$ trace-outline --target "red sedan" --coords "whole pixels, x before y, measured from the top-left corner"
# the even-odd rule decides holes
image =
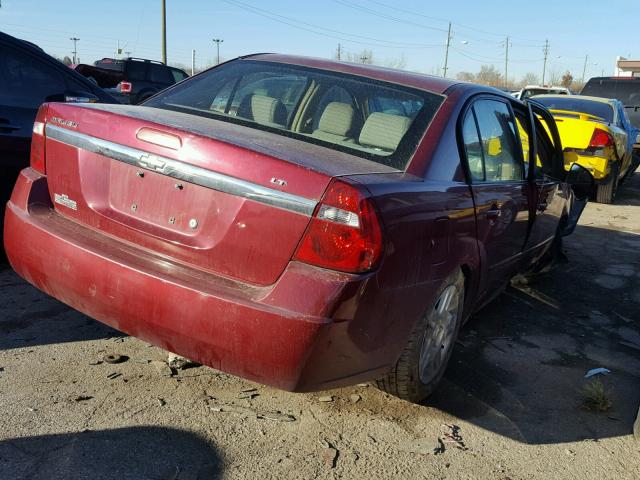
[[[473,311],[497,295],[513,275],[536,264],[559,238],[571,231],[585,203],[584,194],[574,196],[566,181],[576,182],[576,193],[587,189],[590,175],[575,169],[565,178],[561,147],[553,121],[543,107],[524,104],[496,90],[428,76],[361,65],[279,55],[254,55],[227,62],[157,94],[141,106],[44,104],[34,124],[30,167],[20,173],[5,218],[5,248],[13,268],[36,287],[94,318],[127,333],[220,370],[287,390],[308,391],[376,379],[380,387],[407,400],[420,401],[432,391],[443,373],[461,325]],[[543,121],[554,137],[548,138]]]

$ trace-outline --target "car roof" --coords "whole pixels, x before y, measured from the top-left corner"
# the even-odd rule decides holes
[[[241,57],[243,59],[273,62],[307,67],[361,76],[377,80],[395,83],[437,93],[444,94],[450,87],[463,83],[457,80],[449,79],[440,77],[384,67],[318,58],[291,55],[263,53]]]
[[[586,100],[601,103],[613,104],[619,100],[614,99],[599,97],[590,96],[582,95],[573,95],[569,96],[565,95],[547,94],[542,95],[537,95],[532,97],[533,99],[540,98],[556,98],[572,100],[576,99],[581,100]]]

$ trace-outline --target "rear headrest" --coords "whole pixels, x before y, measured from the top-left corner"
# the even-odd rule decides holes
[[[286,108],[282,102],[275,98],[264,95],[253,94],[243,99],[238,109],[238,116],[251,119],[262,124],[276,124],[284,126],[286,122],[287,112]]]
[[[379,112],[375,112],[370,114],[364,124],[359,137],[359,143],[362,145],[380,148],[387,150],[395,151],[398,145],[409,128],[411,123],[411,119],[407,117]]]
[[[353,107],[349,104],[338,102],[330,102],[325,108],[318,123],[318,130],[340,136],[346,136],[352,127],[354,114]]]

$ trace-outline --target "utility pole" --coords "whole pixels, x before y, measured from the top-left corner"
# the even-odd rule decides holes
[[[70,40],[74,42],[73,59],[73,63],[76,64],[77,62],[77,42],[81,39],[76,37],[71,37]]]
[[[191,75],[193,76],[195,73],[195,65],[196,53],[195,49],[192,49],[192,60]]]
[[[506,37],[505,46],[505,75],[504,73],[505,79],[505,85],[504,83],[505,88],[508,88],[508,71],[509,51],[509,36]]]
[[[167,62],[167,56],[166,33],[166,0],[162,0],[162,61],[165,65]]]
[[[448,67],[448,57],[451,39],[452,35],[451,36],[451,31],[452,25],[450,21],[449,23],[447,37],[445,52],[445,58],[443,70],[443,77],[445,77],[446,79]]]
[[[217,57],[216,64],[217,66],[220,62],[220,43],[221,43],[225,40],[221,39],[213,39],[213,42],[216,43],[217,53]]]
[[[342,44],[338,43],[337,52],[337,60],[341,60],[341,45]]]
[[[581,83],[584,85],[586,72],[587,65],[588,59],[588,55],[585,55],[585,59],[583,68],[582,79]]]
[[[542,77],[542,85],[546,84],[545,83],[546,66],[548,57],[549,49],[549,44],[548,40],[549,39],[545,40],[545,45],[543,50],[544,56],[543,70]]]

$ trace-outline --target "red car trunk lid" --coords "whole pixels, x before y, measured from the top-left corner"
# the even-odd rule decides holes
[[[290,260],[314,210],[332,175],[280,158],[271,145],[272,154],[178,128],[97,108],[51,104],[46,129],[46,171],[50,193],[55,209],[64,216],[105,234],[156,252],[173,260],[201,269],[256,284],[266,285],[274,282]],[[235,126],[241,136],[253,130]]]

